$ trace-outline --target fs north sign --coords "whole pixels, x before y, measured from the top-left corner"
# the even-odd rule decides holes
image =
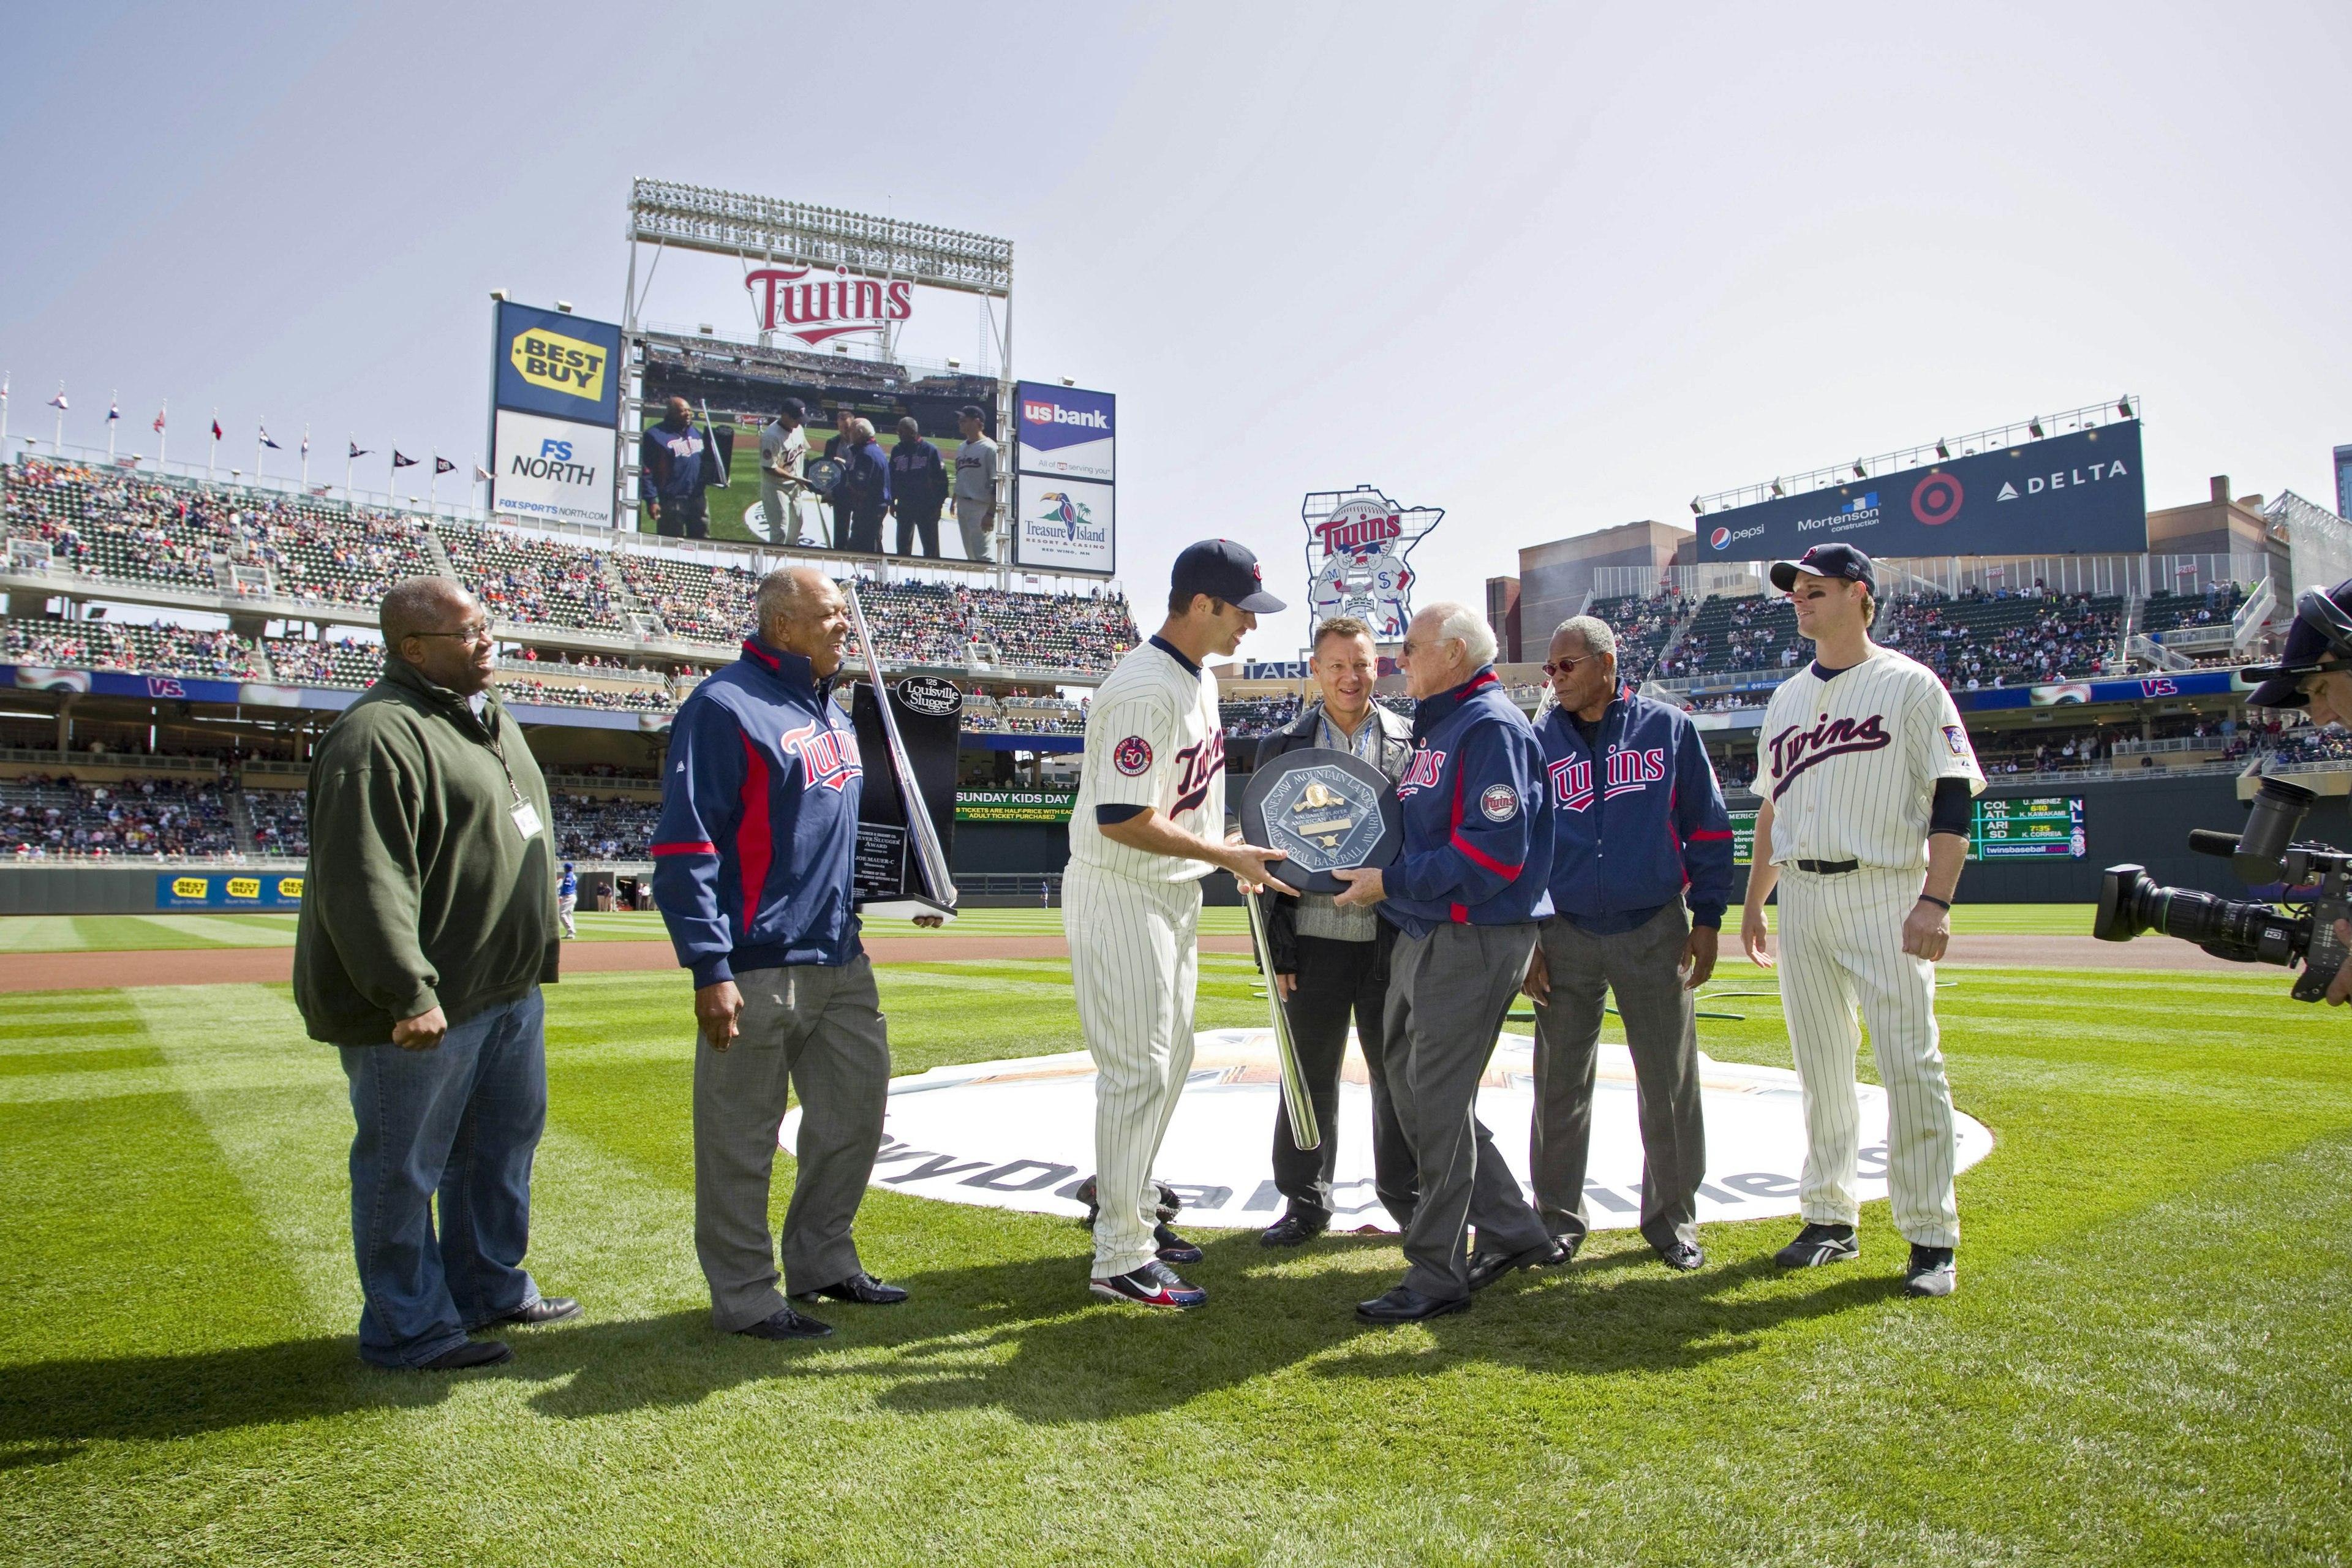
[[[912,284],[906,279],[880,280],[855,277],[844,267],[826,276],[810,268],[763,268],[746,274],[745,286],[751,295],[754,314],[762,331],[781,331],[812,345],[844,335],[881,331],[887,325],[910,318]]]
[[[614,429],[502,409],[494,414],[491,508],[495,515],[611,527],[614,520],[615,490],[613,475],[616,437]]]
[[[1404,557],[1444,519],[1443,508],[1404,508],[1368,485],[1349,492],[1308,493],[1301,510],[1307,534],[1308,602],[1317,623],[1342,615],[1364,620],[1379,641],[1401,640],[1411,616],[1411,589],[1416,576]]]
[[[1701,521],[1703,556],[1749,561],[1792,560],[1815,542],[1848,542],[1874,555],[1902,556],[2144,552],[2147,544],[2139,422],[2132,420],[1717,513]]]

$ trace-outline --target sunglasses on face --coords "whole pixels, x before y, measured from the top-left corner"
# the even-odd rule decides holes
[[[1584,656],[1543,663],[1540,668],[1548,677],[1570,673],[1580,664],[1603,656],[1592,653]]]

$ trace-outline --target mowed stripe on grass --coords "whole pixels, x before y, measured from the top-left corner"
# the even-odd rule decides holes
[[[26,1560],[310,1562],[1097,1562],[1122,1542],[1202,1561],[1936,1563],[2336,1558],[2352,1544],[2338,1498],[2348,1439],[2339,1291],[2352,1218],[2352,1062],[2337,1016],[2293,1005],[2270,972],[2164,982],[2074,973],[1977,973],[1940,996],[1958,1098],[2000,1141],[1963,1182],[1962,1296],[1927,1305],[1893,1295],[1900,1243],[1871,1208],[1863,1265],[1788,1278],[1766,1262],[1786,1224],[1709,1226],[1707,1270],[1668,1276],[1628,1234],[1605,1233],[1573,1268],[1499,1284],[1468,1315],[1407,1331],[1359,1332],[1348,1308],[1396,1277],[1392,1243],[1348,1237],[1285,1255],[1219,1235],[1197,1271],[1211,1308],[1171,1321],[1087,1302],[1085,1234],[1062,1221],[871,1193],[859,1228],[868,1264],[918,1291],[903,1309],[834,1310],[835,1340],[784,1348],[711,1333],[691,1247],[690,1025],[677,989],[650,975],[583,975],[550,991],[551,1129],[539,1165],[533,1266],[546,1289],[586,1300],[588,1322],[518,1335],[511,1368],[458,1380],[373,1373],[355,1365],[344,1168],[351,1127],[333,1051],[306,1042],[282,987],[227,986],[0,998],[0,1065],[80,1058],[76,1096],[1,1103],[0,1291],[21,1310],[0,1331],[0,1511]],[[1075,1011],[1049,967],[1023,963],[885,971],[898,1069],[1077,1047]],[[1710,1054],[1787,1065],[1775,1008],[1702,1029]],[[1202,1027],[1262,1021],[1245,964],[1204,967]]]

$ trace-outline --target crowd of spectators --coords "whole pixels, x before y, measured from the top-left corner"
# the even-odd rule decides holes
[[[500,674],[495,678],[496,689],[503,701],[551,706],[565,706],[609,710],[667,714],[674,710],[677,702],[667,688],[651,687],[628,691],[549,683],[534,678]]]
[[[2142,632],[2154,637],[2175,629],[2230,624],[2248,595],[2241,584],[2208,583],[2201,590],[2178,594],[2163,590],[2150,595],[2145,602],[2139,626]]]
[[[1220,719],[1230,737],[1259,736],[1276,731],[1295,720],[1301,710],[1302,699],[1295,693],[1232,699],[1220,701]]]
[[[169,625],[145,625],[98,619],[72,620],[10,617],[0,623],[0,651],[8,662],[50,668],[108,669],[191,678],[237,680],[257,679],[260,672],[249,643],[226,630],[202,630]]]
[[[305,858],[308,853],[306,793],[300,790],[249,790],[243,795],[256,853],[264,858]]]
[[[1655,667],[1668,637],[1691,612],[1692,602],[1677,590],[1670,589],[1653,595],[1625,595],[1594,600],[1587,612],[1609,624],[1617,637],[1620,679],[1636,685],[1652,676],[1668,673]]]
[[[554,791],[551,795],[556,841],[562,857],[575,860],[639,860],[646,858],[660,812],[659,803],[618,795],[604,796]]]
[[[66,857],[220,857],[242,852],[219,783],[168,779],[131,779],[119,784],[79,784],[71,778],[34,774],[0,784],[0,850],[24,858]]]
[[[484,527],[444,523],[437,532],[453,567],[494,619],[616,630],[618,605],[604,569],[610,557],[604,552]]]
[[[2124,605],[2120,597],[1973,591],[1956,599],[1921,595],[1905,596],[1884,606],[1873,637],[1927,665],[1953,689],[1971,690],[2080,679],[2095,673],[2116,650]]]

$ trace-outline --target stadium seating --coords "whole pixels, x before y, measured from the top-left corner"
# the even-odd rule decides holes
[[[506,702],[665,714],[673,711],[677,702],[667,687],[648,687],[626,691],[546,682],[531,677],[519,677],[502,672],[494,678],[498,695]]]
[[[2149,595],[2144,606],[2139,627],[2143,633],[2153,635],[2186,626],[2219,624],[2226,626],[2246,598],[2246,589],[2233,583],[2201,592],[2178,595],[2161,591]]]
[[[1295,720],[1301,710],[1301,699],[1295,695],[1252,697],[1227,700],[1220,703],[1220,718],[1230,737],[1251,737],[1261,736],[1284,727]]]
[[[304,858],[308,854],[306,793],[301,790],[248,790],[243,795],[257,854],[268,858]]]
[[[505,621],[611,631],[617,629],[618,606],[606,571],[608,553],[541,539],[527,538],[490,528],[443,523],[436,530],[455,571],[496,618]]]
[[[1677,592],[1653,595],[1626,595],[1593,600],[1586,612],[1609,624],[1617,636],[1620,679],[1635,684],[1655,674],[1664,674],[1654,667],[1667,637],[1690,609],[1690,600]],[[1548,631],[1545,648],[1528,648],[1531,661],[1548,656]]]
[[[1810,645],[1797,636],[1793,609],[1785,598],[1776,595],[1708,597],[1653,672],[1662,677],[1721,676],[1749,672],[1777,673],[1794,668],[1810,656]],[[1621,653],[1621,674],[1630,680],[1640,678],[1627,670]]]
[[[258,679],[260,671],[249,643],[224,630],[207,631],[166,625],[142,625],[104,620],[65,620],[10,617],[0,621],[0,649],[8,662],[58,668],[100,668],[148,674],[234,680]]]
[[[575,860],[639,860],[646,858],[660,812],[659,804],[614,795],[607,797],[561,792],[551,794],[556,845],[562,857]]]
[[[79,785],[71,779],[31,775],[14,781],[0,781],[0,851],[21,857],[219,856],[239,852],[242,845],[217,784],[170,779],[129,779],[120,784]]]
[[[1955,599],[1912,597],[1888,604],[1873,636],[1930,667],[1955,690],[2078,679],[2096,673],[2102,661],[2116,653],[2125,604],[2119,596],[1974,595]]]
[[[751,633],[754,622],[753,603],[758,580],[750,571],[711,566],[647,552],[622,551],[613,557],[625,587],[643,607],[657,615],[673,636],[682,639],[731,647]]]
[[[346,638],[329,640],[292,638],[267,638],[264,647],[278,680],[285,684],[334,688],[362,688],[373,682],[382,671],[382,644]]]

